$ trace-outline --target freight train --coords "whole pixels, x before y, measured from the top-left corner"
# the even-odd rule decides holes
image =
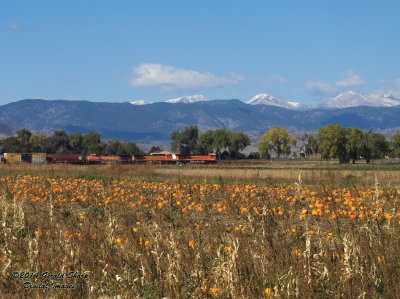
[[[34,153],[5,153],[1,157],[1,161],[8,164],[29,163],[59,163],[82,164],[174,164],[178,163],[183,164],[189,163],[202,164],[216,163],[216,155],[211,153],[207,155],[187,155],[173,154],[149,155],[129,155],[107,156],[92,154],[86,156],[82,154],[56,154]]]
[[[132,163],[141,164],[172,164],[178,162],[182,164],[190,163],[195,164],[202,163],[200,164],[216,163],[216,154],[200,155],[189,155],[167,154],[162,155],[132,155]]]

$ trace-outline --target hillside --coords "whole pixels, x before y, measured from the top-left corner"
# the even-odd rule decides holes
[[[237,100],[214,100],[189,103],[167,103],[163,102],[144,105],[133,105],[129,103],[114,103],[58,100],[54,101],[40,100],[24,100],[0,106],[0,122],[20,128],[25,127],[31,130],[49,134],[56,130],[63,129],[70,133],[79,131],[83,133],[94,131],[101,133],[102,138],[128,140],[137,142],[164,143],[169,141],[169,135],[172,131],[181,130],[187,126],[196,124],[201,132],[209,129],[224,128],[237,131],[243,131],[248,134],[258,135],[277,125],[282,126],[292,132],[313,131],[329,123],[339,123],[343,126],[350,126],[362,129],[386,130],[400,127],[400,107],[356,107],[333,110],[318,109],[302,111],[291,110],[274,106],[262,105],[250,105]]]
[[[9,136],[14,135],[17,129],[13,126],[8,124],[2,123],[0,123],[0,138],[8,137]]]

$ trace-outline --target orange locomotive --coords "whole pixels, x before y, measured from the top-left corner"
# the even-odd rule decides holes
[[[99,156],[95,154],[91,154],[87,156],[86,159],[87,164],[109,164],[130,163],[131,161],[131,157],[127,155],[115,156]]]
[[[216,163],[216,155],[212,153],[211,153],[207,155],[178,155],[177,157],[177,161],[185,163],[194,163],[201,164],[212,163]]]

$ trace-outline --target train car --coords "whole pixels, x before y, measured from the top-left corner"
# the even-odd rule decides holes
[[[101,160],[101,163],[105,164],[116,163],[120,164],[125,163],[130,163],[131,161],[131,156],[127,155],[121,155],[117,156],[100,156]]]
[[[162,155],[133,155],[132,158],[132,163],[141,164],[173,164],[177,162],[176,160],[176,156],[172,154],[166,154]]]
[[[5,153],[2,157],[2,161],[9,164],[28,163],[44,163],[44,161],[51,163],[97,164],[119,164],[123,163],[146,164],[174,164],[179,163],[183,164],[190,163],[205,164],[212,163],[216,163],[216,158],[215,154],[203,155],[183,155],[167,153],[148,155],[135,155],[131,156],[127,155],[113,156],[99,156],[95,154],[91,154],[86,157],[82,154],[56,154],[34,153]]]
[[[4,153],[4,162],[8,164],[18,164],[22,163],[22,154],[20,153]]]
[[[116,164],[129,163],[131,162],[131,158],[129,155],[111,156],[99,156],[95,154],[91,154],[86,157],[87,164]]]
[[[47,156],[46,158],[48,163],[66,163],[79,164],[83,164],[86,162],[85,157],[83,154],[47,154]]]
[[[43,164],[45,161],[46,163],[46,153],[32,153],[32,157],[31,161],[32,163]]]
[[[100,156],[97,156],[97,154],[89,154],[86,158],[86,163],[89,164],[100,164],[101,162]]]
[[[21,161],[24,163],[32,163],[32,154],[30,153],[22,153],[21,156]]]
[[[3,159],[5,163],[13,164],[26,163],[44,163],[45,160],[46,162],[46,154],[44,153],[5,153]]]
[[[192,155],[167,154],[163,155],[132,155],[132,163],[161,164],[174,164],[178,162],[184,164],[188,163],[205,164],[212,163],[216,163],[216,158],[215,154],[203,155]]]

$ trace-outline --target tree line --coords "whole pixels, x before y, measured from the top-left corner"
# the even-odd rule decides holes
[[[400,157],[400,130],[397,130],[388,141],[383,134],[369,130],[364,132],[359,129],[351,127],[342,127],[338,124],[329,124],[325,127],[319,128],[316,134],[309,134],[305,133],[301,136],[302,146],[302,153],[306,156],[312,154],[320,154],[322,159],[326,160],[333,159],[338,159],[340,163],[354,163],[358,160],[363,159],[368,163],[374,159],[379,159],[388,156],[398,158]],[[290,145],[296,146],[297,140],[295,136],[289,136],[288,132],[283,128],[277,126],[268,131],[261,137],[261,141],[258,145],[260,157],[269,158],[274,152],[276,157],[286,156],[290,154]]]
[[[92,153],[110,155],[124,155],[143,154],[143,152],[135,143],[129,142],[123,142],[114,140],[110,140],[106,143],[101,141],[101,134],[94,132],[90,132],[86,134],[76,133],[68,134],[63,130],[58,130],[48,137],[42,134],[33,135],[28,129],[24,128],[17,131],[15,136],[5,138],[0,141],[0,153],[26,153],[37,152],[63,154],[83,154],[87,155]]]
[[[265,132],[261,137],[258,147],[258,152],[250,153],[246,158],[278,158],[293,155],[299,151],[291,151],[291,147],[296,147],[300,140],[300,154],[306,156],[313,154],[320,154],[322,159],[326,160],[333,159],[338,159],[340,163],[354,163],[358,160],[363,159],[368,163],[372,160],[389,156],[395,158],[400,158],[400,129],[388,139],[382,134],[371,130],[365,131],[351,127],[342,127],[338,124],[329,124],[325,127],[319,128],[315,134],[305,133],[297,139],[295,136],[290,136],[288,132],[282,127],[277,126]],[[140,155],[145,153],[134,143],[111,140],[102,143],[100,133],[90,132],[86,134],[76,133],[68,134],[63,130],[56,131],[49,137],[41,134],[33,135],[28,129],[24,128],[17,131],[15,136],[5,138],[0,141],[0,153],[11,152],[27,153],[34,152],[65,154],[88,154],[92,153],[110,155]],[[193,125],[181,131],[175,131],[170,134],[172,151],[184,154],[192,154],[205,155],[211,153],[215,153],[219,159],[234,159],[246,157],[241,151],[250,145],[250,137],[242,132],[236,132],[224,129],[208,130],[200,133],[197,126]],[[161,149],[157,146],[153,146],[149,153]]]
[[[170,134],[171,146],[172,151],[177,151],[182,154],[195,154],[202,155],[212,153],[216,154],[218,159],[235,159],[245,156],[239,152],[250,144],[249,136],[241,132],[236,132],[224,129],[208,130],[200,133],[196,125],[187,127],[182,131],[175,131]]]

